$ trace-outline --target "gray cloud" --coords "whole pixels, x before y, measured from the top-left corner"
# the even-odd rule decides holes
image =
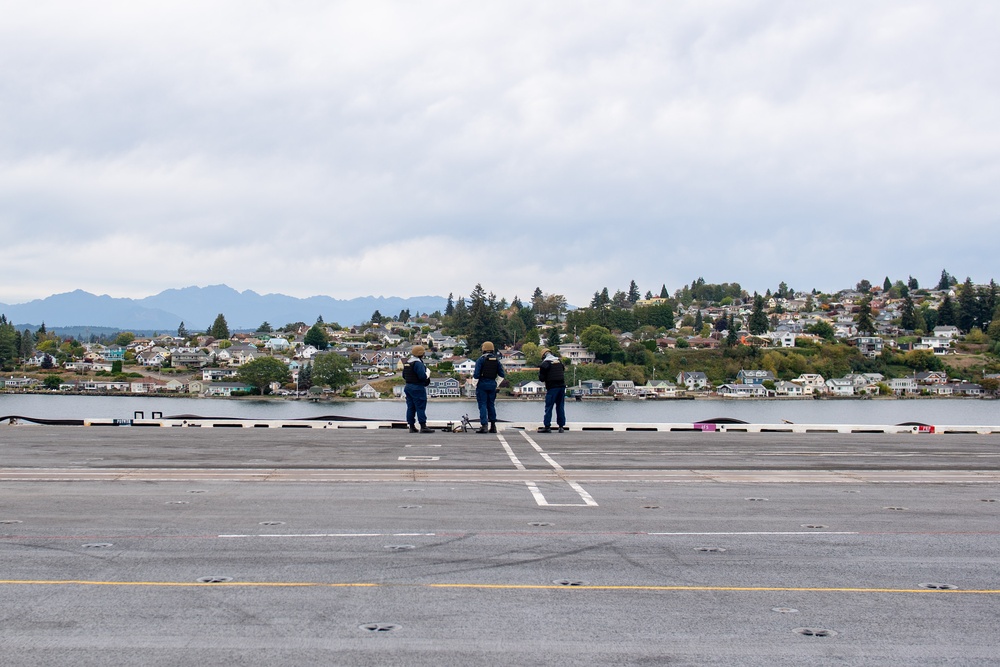
[[[6,241],[0,271],[0,301],[13,302],[77,288],[120,296],[144,296],[172,286],[226,282],[236,288],[304,295],[467,293],[476,282],[508,297],[540,287],[582,304],[599,287],[623,288],[634,278],[642,289],[674,288],[699,276],[762,290],[784,280],[796,287],[830,289],[888,275],[934,281],[942,268],[983,281],[994,276],[1000,173],[998,9],[988,2],[926,2],[867,3],[734,2],[530,3],[174,3],[164,6],[38,2],[8,10],[0,35],[0,231]]]

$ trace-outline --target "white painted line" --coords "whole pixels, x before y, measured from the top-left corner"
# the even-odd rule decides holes
[[[497,436],[508,456],[517,470],[526,471],[527,469],[519,460],[514,453],[511,448],[502,435],[497,434]]]
[[[440,447],[443,445],[437,444],[408,444],[404,446],[408,448],[413,447]]]
[[[548,503],[540,491],[535,483],[528,481],[530,482],[525,482],[529,490],[539,506],[547,506]]]
[[[542,449],[526,432],[522,432],[523,436],[539,454],[544,459],[556,470],[562,472],[565,470],[546,453]]]
[[[437,456],[402,456],[397,458],[400,461],[439,461],[441,457]]]
[[[392,534],[380,533],[335,533],[331,534],[223,534],[216,536],[219,538],[339,538],[362,537],[384,537],[388,536],[397,537],[436,536],[436,533],[396,533]]]
[[[756,532],[648,532],[647,535],[654,536],[766,536],[789,535],[857,535],[861,533],[854,531],[772,531],[770,532],[762,531]]]
[[[581,497],[584,501],[585,505],[590,506],[598,506],[598,504],[589,493],[584,490],[581,485],[573,481],[568,481],[568,483]]]

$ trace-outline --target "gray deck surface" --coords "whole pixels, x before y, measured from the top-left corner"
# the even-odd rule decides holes
[[[0,431],[0,643],[8,665],[997,665],[1000,600],[1000,436],[654,433],[529,433],[412,435],[398,431],[1,426]],[[832,632],[827,636],[801,635],[800,628]],[[220,583],[198,583],[203,576],[227,578]]]

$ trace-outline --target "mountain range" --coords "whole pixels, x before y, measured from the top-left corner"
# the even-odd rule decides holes
[[[230,330],[254,329],[266,321],[276,328],[288,323],[300,321],[311,324],[321,315],[326,322],[352,325],[368,321],[376,309],[385,317],[394,317],[405,309],[414,314],[445,310],[446,298],[437,296],[399,297],[360,297],[346,300],[325,296],[298,298],[280,294],[259,294],[250,290],[241,292],[224,285],[164,290],[158,294],[140,299],[116,298],[106,295],[98,296],[82,290],[58,294],[21,304],[0,304],[0,312],[20,328],[27,326],[34,327],[44,322],[47,328],[66,327],[110,327],[124,330],[169,332],[176,330],[182,322],[188,331],[205,331],[220,313],[224,315]]]

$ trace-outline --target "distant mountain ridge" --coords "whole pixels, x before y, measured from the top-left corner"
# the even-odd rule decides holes
[[[167,289],[158,294],[140,299],[114,298],[107,295],[98,296],[82,290],[58,294],[22,304],[0,304],[0,313],[5,314],[8,320],[21,326],[45,323],[47,328],[68,327],[111,327],[126,330],[158,330],[162,332],[175,331],[182,321],[189,331],[203,331],[210,327],[219,313],[224,315],[230,329],[253,329],[266,321],[276,328],[290,322],[302,321],[311,324],[321,315],[326,322],[337,322],[343,325],[359,324],[368,320],[376,309],[386,317],[395,317],[404,308],[414,314],[444,310],[447,299],[438,296],[398,297],[362,297],[346,300],[325,296],[298,298],[280,294],[259,294],[251,290],[241,292],[225,285]]]

